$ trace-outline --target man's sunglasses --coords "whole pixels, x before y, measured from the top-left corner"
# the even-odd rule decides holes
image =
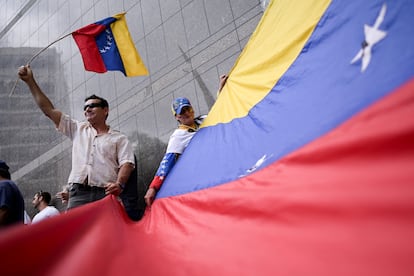
[[[90,104],[84,105],[83,111],[84,110],[85,112],[88,107],[91,108],[99,107],[103,107],[102,103],[92,103]]]

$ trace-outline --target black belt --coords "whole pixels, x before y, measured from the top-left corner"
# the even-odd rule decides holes
[[[71,185],[76,185],[79,190],[90,191],[98,191],[100,190],[105,191],[105,188],[96,186],[92,186],[79,183],[74,183]]]

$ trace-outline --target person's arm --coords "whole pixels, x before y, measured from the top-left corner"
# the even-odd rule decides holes
[[[226,82],[228,78],[228,76],[224,74],[220,76],[219,79],[219,89],[217,94],[219,94],[223,88],[226,83]]]
[[[123,185],[128,181],[130,175],[134,169],[134,165],[130,163],[124,163],[126,164],[122,165],[119,171],[116,184],[121,188],[124,189]]]
[[[69,198],[69,186],[67,185],[64,187],[63,187],[62,191],[57,193],[55,196],[62,201],[62,204],[66,204],[68,202]]]
[[[53,105],[49,99],[43,92],[38,85],[34,78],[33,73],[30,66],[21,66],[18,71],[19,76],[28,86],[36,103],[43,113],[53,121],[56,127],[58,127],[62,114],[62,112],[56,109],[55,109]]]
[[[134,169],[134,164],[128,162],[128,163],[123,164],[120,168],[118,174],[116,183],[110,182],[105,186],[106,192],[106,194],[113,194],[117,196],[122,192],[125,187],[124,185],[125,185],[128,180],[130,175]]]
[[[178,158],[179,154],[177,153],[166,153],[163,158],[155,175],[144,197],[145,201],[148,206],[151,206],[153,201],[154,201],[156,194],[157,193],[168,174],[171,170],[175,164]]]

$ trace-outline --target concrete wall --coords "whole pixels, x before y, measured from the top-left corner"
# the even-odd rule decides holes
[[[118,13],[125,11],[129,29],[137,49],[150,72],[150,76],[127,78],[120,72],[110,72],[99,74],[85,71],[78,49],[71,36],[63,39],[41,54],[31,64],[38,82],[57,108],[79,120],[83,119],[83,102],[85,97],[94,93],[107,99],[110,105],[109,125],[128,135],[135,147],[135,153],[138,159],[138,186],[140,193],[144,193],[156,170],[164,152],[169,136],[177,125],[170,111],[170,103],[175,97],[184,96],[189,98],[198,114],[206,114],[216,98],[219,75],[230,70],[261,18],[266,2],[257,0],[99,0],[88,1],[78,0],[3,0],[0,17],[4,19],[0,24],[0,132],[0,159],[6,160],[11,168],[13,178],[24,194],[27,210],[32,217],[36,213],[31,204],[33,194],[39,190],[48,191],[53,195],[65,185],[71,168],[71,145],[69,140],[56,132],[52,123],[39,111],[24,84],[19,81],[13,95],[8,96],[16,80],[17,67],[25,63],[42,48],[58,38],[88,24]],[[56,202],[59,208],[65,207]]]

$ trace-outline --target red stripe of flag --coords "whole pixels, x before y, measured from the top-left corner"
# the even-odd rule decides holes
[[[96,43],[95,38],[98,35],[106,28],[104,25],[90,24],[72,33],[72,35],[80,50],[81,54],[84,64],[86,70],[95,72],[99,73],[103,73],[107,71],[106,67],[103,60]]]

